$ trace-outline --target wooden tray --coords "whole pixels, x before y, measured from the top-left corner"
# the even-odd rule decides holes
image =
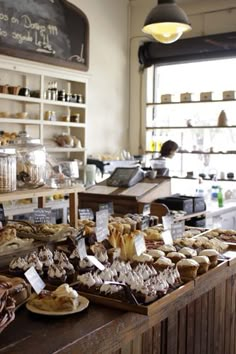
[[[93,303],[103,305],[109,307],[118,309],[126,311],[139,313],[145,315],[150,316],[157,312],[161,307],[166,306],[179,296],[184,294],[194,288],[194,283],[195,282],[191,281],[181,286],[177,289],[148,305],[139,305],[131,304],[107,297],[79,291],[79,294],[86,297]]]

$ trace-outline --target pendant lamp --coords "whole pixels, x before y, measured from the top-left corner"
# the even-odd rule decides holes
[[[187,16],[183,10],[176,5],[175,0],[159,0],[158,5],[151,10],[146,19],[142,31],[145,33],[153,36],[153,38],[162,43],[168,44],[176,41],[180,38],[183,33],[192,29]]]

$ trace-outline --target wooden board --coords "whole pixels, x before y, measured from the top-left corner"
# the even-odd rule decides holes
[[[140,197],[142,196],[154,188],[155,188],[159,185],[155,183],[152,184],[148,183],[137,183],[137,184],[129,188],[128,188],[120,193],[121,196],[129,196]]]
[[[102,305],[126,311],[134,312],[145,315],[150,316],[154,314],[162,307],[168,306],[173,300],[179,296],[181,296],[187,292],[193,289],[194,285],[193,280],[168,294],[148,305],[136,305],[123,302],[119,300],[114,299],[107,297],[79,291],[79,294],[88,298],[91,302]]]

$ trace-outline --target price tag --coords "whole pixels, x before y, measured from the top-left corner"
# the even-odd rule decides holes
[[[108,211],[107,209],[105,210],[101,210],[97,212],[96,213],[96,237],[98,242],[102,242],[103,240],[107,238],[108,234]]]
[[[144,236],[142,234],[138,234],[135,238],[134,241],[134,245],[137,256],[139,256],[144,252],[146,251],[146,246]]]
[[[33,266],[27,270],[24,274],[27,279],[36,293],[38,294],[44,289],[45,285],[45,284],[42,279],[37,272]]]
[[[105,203],[99,204],[99,210],[108,210],[109,215],[115,214],[114,213],[114,211],[113,202],[107,202],[109,203]]]
[[[178,221],[180,222],[176,222],[171,225],[171,232],[173,240],[174,240],[179,237],[182,237],[185,229],[185,222],[183,221]]]
[[[170,230],[166,230],[162,232],[162,239],[163,237],[164,244],[172,245],[173,243],[173,239],[171,233],[171,231]]]
[[[48,224],[52,222],[52,212],[51,208],[36,208],[38,209],[34,209],[34,223],[37,224]]]
[[[94,218],[94,214],[91,208],[87,208],[83,209],[79,209],[79,216],[81,220],[85,219],[89,220],[93,220]]]
[[[81,260],[87,257],[87,251],[85,242],[85,238],[83,238],[79,240],[78,243],[78,247],[79,255]]]
[[[106,268],[105,267],[95,256],[87,255],[87,257],[89,260],[90,261],[100,270],[102,271]]]
[[[143,216],[141,223],[141,230],[144,230],[148,228],[150,224],[150,217],[148,214],[147,216]]]
[[[145,204],[143,208],[143,216],[150,215],[150,204]]]
[[[170,230],[171,228],[171,226],[173,222],[173,217],[170,215],[166,215],[162,217],[162,223],[165,231],[166,230]]]

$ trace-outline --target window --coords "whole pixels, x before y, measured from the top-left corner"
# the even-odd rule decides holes
[[[171,175],[186,176],[187,171],[193,171],[195,177],[202,173],[208,176],[213,173],[219,176],[223,170],[226,176],[228,172],[235,172],[236,142],[236,100],[234,94],[236,90],[236,58],[222,59],[156,66],[148,69],[147,82],[146,129],[146,151],[155,155],[163,142],[169,139],[176,141],[180,147],[178,152],[171,163]],[[227,116],[226,126],[222,127],[222,121],[218,118],[223,110]],[[231,91],[233,99],[223,99],[223,91]],[[181,97],[185,93],[190,94],[191,102],[182,102]],[[210,99],[203,101],[200,95],[201,91],[209,93]],[[169,103],[162,103],[163,95],[171,95]]]

